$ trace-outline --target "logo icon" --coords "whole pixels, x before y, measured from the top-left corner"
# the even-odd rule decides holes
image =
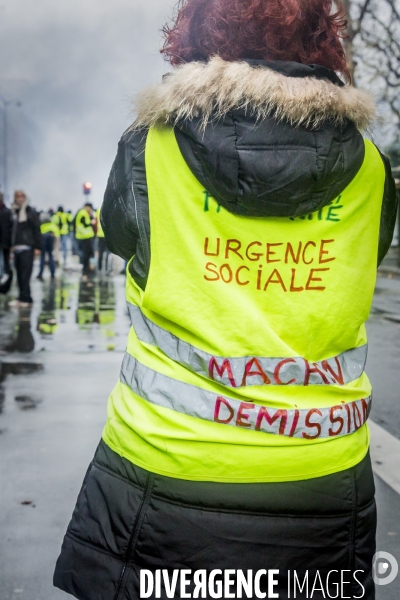
[[[379,551],[374,555],[373,562],[373,579],[376,585],[387,585],[393,582],[396,577],[397,577],[399,568],[398,563],[395,557],[391,554],[387,552],[383,551]]]

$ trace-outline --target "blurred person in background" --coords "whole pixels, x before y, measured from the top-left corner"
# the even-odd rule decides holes
[[[40,215],[40,229],[42,236],[42,246],[40,262],[40,270],[37,279],[44,282],[43,275],[46,262],[46,255],[47,257],[51,276],[51,280],[55,278],[56,267],[53,253],[55,241],[60,237],[60,229],[58,224],[50,214],[43,211]]]
[[[83,208],[79,210],[75,218],[75,236],[80,250],[81,260],[83,267],[82,273],[85,278],[92,273],[90,262],[94,255],[94,250],[95,230],[96,220],[93,213],[93,205],[87,201]]]
[[[53,255],[56,266],[59,266],[60,262],[60,236],[58,236],[54,241]],[[52,207],[48,209],[48,213],[53,221],[53,222],[57,224],[58,220],[55,215],[57,215]]]
[[[69,212],[65,212],[62,206],[59,206],[57,212],[53,216],[53,221],[57,226],[59,230],[60,249],[63,257],[63,262],[64,266],[66,265],[68,248],[67,243],[69,235],[69,221],[70,217],[68,213]]]
[[[35,209],[29,205],[28,198],[23,190],[17,190],[14,194],[14,201],[11,208],[12,212],[12,249],[14,257],[14,265],[16,270],[19,293],[18,298],[9,305],[30,306],[33,302],[30,287],[30,280],[32,275],[34,255],[40,253],[42,246],[39,217]]]
[[[162,82],[141,94],[136,107],[137,120],[120,141],[100,212],[108,249],[128,261],[126,294],[132,325],[118,383],[109,397],[108,418],[100,443],[85,478],[55,571],[54,585],[82,600],[132,600],[140,597],[140,570],[190,571],[279,569],[278,596],[288,599],[288,571],[294,568],[300,577],[329,579],[334,596],[345,571],[342,597],[375,598],[371,566],[375,550],[376,512],[367,420],[371,406],[371,385],[364,371],[367,349],[366,323],[372,302],[377,268],[390,246],[396,217],[396,198],[389,162],[362,133],[375,118],[373,97],[344,83],[349,76],[341,39],[347,26],[342,7],[325,0],[188,0],[180,2],[174,23],[165,27],[164,53],[174,68]],[[182,597],[177,594],[161,589],[161,598]],[[330,597],[318,591],[313,597]]]
[[[96,223],[98,247],[98,271],[101,272],[102,271],[107,272],[109,268],[109,264],[110,254],[106,243],[104,231],[101,224],[100,215],[100,209],[96,209]]]
[[[0,192],[0,292],[4,293],[8,291],[11,277],[10,256],[10,251],[12,235],[12,214],[10,209],[6,207],[4,200],[4,196],[2,192]]]
[[[80,252],[78,252],[77,243],[75,237],[75,220],[71,210],[70,209],[67,211],[68,217],[68,225],[69,235],[68,235],[70,242],[70,247],[72,255],[76,255]]]

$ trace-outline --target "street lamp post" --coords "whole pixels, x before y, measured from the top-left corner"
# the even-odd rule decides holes
[[[4,195],[4,199],[7,200],[8,187],[7,174],[8,166],[7,161],[8,139],[7,131],[8,127],[7,116],[7,109],[8,105],[7,101],[2,98],[3,106],[3,181]]]
[[[0,100],[3,106],[3,185],[4,199],[7,200],[8,194],[8,117],[7,110],[9,106],[14,105],[18,107],[21,107],[21,102],[17,100],[6,100],[4,97],[0,96]]]

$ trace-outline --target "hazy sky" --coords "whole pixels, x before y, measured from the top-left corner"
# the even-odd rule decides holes
[[[56,207],[60,202],[67,208],[77,209],[82,201],[82,183],[87,180],[93,183],[92,199],[96,206],[100,204],[119,138],[132,120],[130,101],[134,94],[145,85],[157,81],[168,68],[159,53],[161,38],[159,30],[172,13],[173,0],[0,0],[0,94],[7,99],[22,101],[22,107],[9,107],[10,143],[9,193],[17,186],[25,189],[34,205],[39,208]],[[0,150],[4,142],[0,137]]]

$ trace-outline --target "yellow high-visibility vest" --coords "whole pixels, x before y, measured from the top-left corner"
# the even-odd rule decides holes
[[[83,208],[84,209],[79,210],[76,217],[76,225],[75,236],[77,240],[83,240],[93,238],[95,234],[94,233],[93,227],[91,223],[91,218],[87,211]],[[81,222],[83,218],[83,223]]]
[[[58,212],[54,214],[52,219],[59,229],[60,235],[67,235],[69,232],[69,224],[70,216],[68,213],[64,212],[56,211]]]
[[[41,233],[44,234],[51,232],[53,233],[54,237],[59,237],[60,235],[60,231],[57,225],[53,221],[49,221],[49,222],[42,223],[40,226]]]
[[[98,209],[96,210],[97,228],[97,237],[101,237],[104,238],[105,236],[101,223],[100,216],[100,209]]]
[[[299,480],[322,476],[349,468],[361,461],[369,448],[369,430],[366,424],[371,402],[371,385],[364,371],[367,349],[366,324],[375,286],[380,219],[385,176],[382,159],[373,144],[365,140],[365,158],[360,170],[341,195],[324,208],[303,218],[264,217],[258,218],[237,216],[218,206],[189,169],[179,149],[173,128],[150,128],[145,154],[151,230],[151,264],[145,292],[139,288],[128,272],[126,293],[132,324],[119,381],[109,398],[108,419],[102,439],[116,452],[144,469],[171,477],[226,482],[257,482]]]

